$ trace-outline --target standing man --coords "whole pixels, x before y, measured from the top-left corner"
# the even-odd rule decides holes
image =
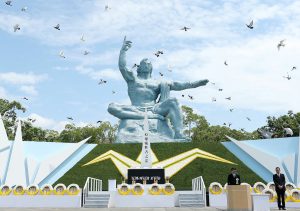
[[[277,194],[277,198],[278,206],[279,210],[286,210],[285,205],[285,189],[286,191],[285,184],[285,175],[280,173],[280,168],[278,167],[276,167],[275,172],[276,170],[276,174],[273,175],[273,181],[275,185],[275,189]]]
[[[241,183],[240,176],[239,176],[236,168],[231,168],[231,174],[228,175],[227,184],[230,185],[240,185]]]

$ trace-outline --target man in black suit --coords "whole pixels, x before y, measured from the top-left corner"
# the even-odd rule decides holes
[[[277,194],[277,198],[278,206],[279,210],[286,210],[285,207],[285,190],[286,192],[285,183],[286,183],[284,174],[281,174],[280,172],[280,168],[278,167],[276,167],[276,174],[273,175],[273,181],[275,185],[275,189]]]
[[[237,172],[237,169],[235,168],[231,168],[231,174],[228,175],[227,184],[230,185],[240,185],[241,183],[240,177]]]

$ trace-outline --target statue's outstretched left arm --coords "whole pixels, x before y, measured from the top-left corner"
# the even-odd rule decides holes
[[[210,81],[206,79],[202,80],[200,80],[192,82],[171,82],[170,87],[171,90],[179,91],[187,89],[195,88],[200,86],[204,86]]]

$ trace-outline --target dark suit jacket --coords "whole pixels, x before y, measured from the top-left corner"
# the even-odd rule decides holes
[[[228,175],[227,184],[230,185],[240,185],[241,183],[240,176],[238,175],[237,174],[234,178],[232,174],[230,174]]]
[[[280,174],[280,176],[279,176],[276,174],[274,174],[273,177],[273,181],[275,185],[275,190],[278,191],[284,191],[286,190],[285,186],[285,182],[286,183],[284,174]],[[279,189],[279,186],[283,186],[283,188],[281,189]]]

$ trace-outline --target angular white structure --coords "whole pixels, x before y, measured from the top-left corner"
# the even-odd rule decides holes
[[[297,187],[300,187],[300,136],[299,137],[298,146],[296,155],[295,159],[296,163],[296,168],[294,174],[294,175],[296,178],[295,184],[297,184]],[[298,133],[300,134],[300,132]]]
[[[287,182],[288,181],[298,185],[296,186],[300,187],[300,137],[295,137],[272,139],[255,140],[241,141],[236,140],[230,137],[226,137],[232,141],[230,142],[223,142],[224,146],[235,155],[250,168],[265,180],[268,181],[272,181],[272,176],[274,173],[276,167],[280,167],[282,172],[286,175]]]
[[[61,153],[57,153],[53,155],[46,160],[42,161],[38,166],[36,171],[37,171],[36,175],[33,179],[33,181],[38,181],[38,183],[42,181],[53,171],[62,164],[62,161],[64,161],[67,159],[74,153],[84,144],[90,139],[90,137],[86,139],[85,139],[80,142],[75,144],[71,147],[67,149]]]
[[[7,170],[6,174],[4,178],[5,184],[10,185],[8,186],[19,185],[28,185],[27,181],[26,180],[26,172],[25,163],[24,150],[22,137],[21,126],[21,121],[19,121],[18,124],[15,139],[10,148],[10,152],[9,161],[7,164]]]
[[[2,182],[4,179],[4,173],[7,166],[6,167],[8,157],[9,155],[10,144],[11,144],[8,140],[7,134],[3,123],[1,113],[0,115],[0,184],[2,184]]]
[[[53,182],[60,177],[56,175],[62,175],[84,156],[93,149],[97,145],[89,145],[86,147],[85,143],[90,139],[88,138],[78,143],[58,143],[36,142],[23,142],[22,138],[21,121],[19,121],[14,141],[9,141],[7,135],[2,118],[0,117],[0,185],[6,184],[10,186],[21,185],[27,186],[31,184],[35,184],[42,185],[44,180],[51,181]],[[47,152],[46,156],[41,156]],[[45,153],[41,153],[42,150]]]

